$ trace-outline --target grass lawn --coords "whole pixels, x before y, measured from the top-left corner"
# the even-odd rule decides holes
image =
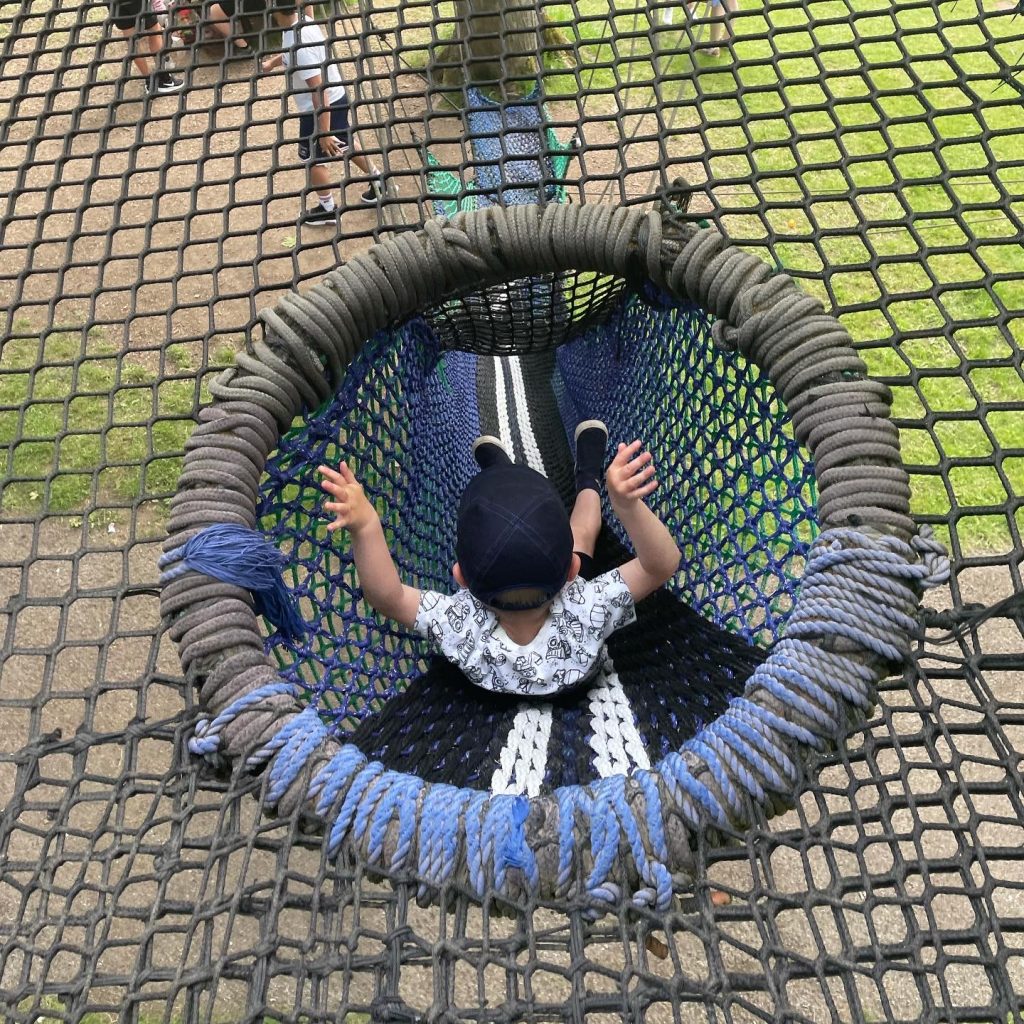
[[[671,161],[695,185],[710,177],[694,204],[719,211],[722,228],[739,244],[780,265],[840,316],[874,375],[890,384],[912,484],[914,513],[929,517],[947,542],[951,516],[962,549],[1007,552],[1013,547],[1009,516],[1024,533],[1024,509],[1011,507],[1024,496],[1024,378],[1020,368],[1024,337],[1024,260],[1019,228],[1024,215],[1024,108],[1020,93],[1003,81],[993,51],[1012,67],[1024,50],[1024,18],[988,15],[983,32],[975,3],[863,0],[764,5],[744,0],[733,26],[733,56],[689,58],[690,36],[708,37],[707,27],[686,20],[682,5],[662,9],[604,0],[579,0],[544,8],[550,23],[577,40],[579,63],[570,73],[556,60],[549,60],[543,88],[554,112],[560,100],[585,91],[584,115],[599,122],[602,113],[630,137],[659,134]],[[425,64],[427,32],[407,32],[411,63]]]
[[[1019,93],[1001,81],[974,4],[943,4],[938,10],[920,0],[840,0],[763,6],[744,0],[734,26],[734,57],[690,59],[685,9],[579,0],[544,8],[552,24],[576,41],[580,65],[571,71],[554,58],[543,78],[546,95],[568,97],[585,88],[584,114],[634,137],[659,130],[651,107],[657,84],[670,178],[679,169],[705,190],[696,200],[718,210],[723,228],[739,243],[778,263],[840,315],[873,374],[892,385],[916,514],[930,518],[947,538],[950,512],[963,549],[1007,552],[1012,546],[1009,516],[1024,530],[1024,511],[1010,507],[1024,495],[1024,384],[1020,366],[1024,334],[1024,253],[1019,238],[1024,209],[1024,107]],[[224,349],[202,366],[179,345],[141,361],[102,336],[77,330],[43,336],[22,322],[0,352],[0,444],[7,449],[0,511],[10,514],[76,513],[164,498],[174,489],[186,436],[205,391],[194,381],[231,357]],[[425,7],[408,6],[403,27],[395,27],[393,2],[374,9],[375,25],[393,35],[398,60],[423,66],[432,37]],[[1024,50],[1024,19],[988,18],[984,25],[1007,60]]]
[[[184,346],[170,346],[164,353],[163,368],[148,367],[130,354],[124,355],[97,330],[56,332],[39,337],[25,320],[14,323],[11,337],[0,350],[0,452],[6,448],[0,507],[7,514],[100,512],[165,498],[173,493],[181,468],[184,443],[200,406],[210,398],[204,382],[218,367],[206,366],[197,389],[197,373]],[[233,358],[233,350],[223,345],[214,356],[223,367]]]

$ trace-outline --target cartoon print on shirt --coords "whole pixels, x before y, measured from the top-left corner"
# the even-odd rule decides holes
[[[574,685],[584,679],[586,675],[583,671],[573,668],[562,668],[557,670],[553,673],[552,680],[559,689],[567,688]]]
[[[605,656],[604,638],[614,630],[635,620],[632,598],[620,574],[615,570],[592,581],[574,580],[552,602],[551,613],[534,639],[528,644],[514,644],[502,628],[496,614],[463,589],[450,596],[431,591],[423,592],[414,627],[415,631],[464,672],[470,682],[495,692],[516,692],[537,697],[551,694],[591,677]]]
[[[527,655],[521,655],[516,658],[512,669],[518,674],[527,679],[532,680],[537,678],[538,668],[542,663],[542,659],[540,655],[532,651]]]
[[[590,608],[589,619],[591,635],[599,637],[604,635],[604,629],[608,620],[609,614],[608,609],[600,604]]]
[[[565,640],[558,636],[552,636],[548,641],[546,655],[546,661],[560,661],[568,659],[572,653],[571,645]]]
[[[560,637],[565,638],[570,637],[577,641],[581,641],[586,633],[582,622],[576,616],[563,615],[557,617],[554,621],[555,626]]]
[[[471,635],[464,636],[455,649],[456,656],[464,662],[469,660],[476,646],[476,638]]]
[[[465,602],[454,602],[448,606],[446,614],[450,628],[457,633],[462,631],[466,620],[469,614],[470,609]]]
[[[507,663],[508,659],[506,655],[500,651],[496,652],[488,647],[484,647],[482,651],[482,660],[490,666],[501,666]]]

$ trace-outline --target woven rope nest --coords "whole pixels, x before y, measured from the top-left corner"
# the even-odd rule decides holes
[[[630,208],[550,205],[487,209],[436,222],[371,248],[303,295],[290,295],[262,316],[266,339],[253,342],[211,389],[214,397],[190,440],[164,546],[174,567],[163,586],[162,611],[188,679],[198,687],[203,713],[190,745],[194,753],[268,773],[265,802],[289,813],[300,807],[309,825],[324,830],[331,852],[346,847],[386,873],[413,875],[428,900],[448,883],[513,902],[527,894],[581,900],[596,912],[621,900],[663,908],[691,881],[697,832],[716,842],[790,805],[808,754],[829,747],[872,706],[878,680],[907,657],[921,592],[949,572],[943,549],[909,517],[909,490],[885,385],[869,380],[844,328],[785,275],[730,245],[721,234]],[[711,318],[715,346],[757,366],[772,384],[798,440],[813,458],[819,534],[807,551],[802,588],[771,651],[753,660],[741,692],[691,739],[641,768],[532,796],[445,784],[370,758],[323,715],[265,651],[267,638],[250,590],[189,566],[184,545],[216,525],[259,529],[268,460],[300,417],[313,429],[313,414],[347,386],[349,367],[375,335],[418,316],[433,317],[449,347],[510,354],[548,352],[575,336],[626,288],[666,296]],[[522,338],[472,311],[491,308],[499,291],[508,309],[546,307],[550,317]],[[565,276],[594,281],[589,305],[559,300]],[[436,319],[454,301],[466,316]],[[298,562],[309,557],[297,543],[287,555]],[[269,490],[279,484],[270,465]]]

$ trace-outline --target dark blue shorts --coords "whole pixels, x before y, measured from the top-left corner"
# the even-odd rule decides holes
[[[127,31],[142,27],[150,30],[158,24],[158,19],[151,9],[147,0],[109,0],[108,5],[112,19],[117,28]]]
[[[316,113],[302,113],[300,117],[300,139],[298,145],[299,156],[304,161],[310,161],[311,150],[316,150],[311,161],[317,163],[329,161],[333,158],[321,151],[319,140],[314,141],[313,137],[318,133]],[[331,134],[335,136],[344,148],[349,148],[351,143],[351,129],[349,123],[349,105],[347,99],[343,98],[330,106]]]
[[[593,556],[583,552],[575,551],[574,553],[580,558],[581,566],[579,571],[579,575],[582,579],[587,580],[593,579],[595,574],[594,570],[595,568]]]

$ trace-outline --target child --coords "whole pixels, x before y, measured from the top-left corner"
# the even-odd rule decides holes
[[[335,517],[328,530],[346,527],[351,534],[354,561],[365,598],[377,611],[426,637],[475,684],[494,691],[546,696],[589,680],[599,666],[608,635],[635,620],[634,604],[667,582],[677,570],[681,554],[668,530],[642,500],[657,487],[651,455],[641,451],[640,441],[620,445],[606,475],[611,506],[632,541],[637,556],[614,570],[592,578],[592,557],[601,522],[599,482],[607,439],[605,424],[591,420],[577,428],[576,500],[570,517],[546,477],[512,461],[498,440],[484,435],[472,449],[481,469],[466,488],[459,507],[454,578],[461,589],[452,597],[403,585],[388,549],[380,519],[347,465],[337,471],[321,465],[322,488],[335,498],[324,505]]]
[[[731,17],[739,11],[739,0],[711,0],[709,16],[713,19],[710,32],[710,42],[700,43],[697,48],[709,57],[719,57],[721,50],[721,44],[731,37]],[[691,18],[702,18],[708,16],[697,11],[698,3],[688,3],[688,7]]]
[[[160,67],[160,59],[163,41],[163,35],[157,15],[145,0],[107,0],[112,20],[131,47],[133,36],[138,32],[142,33],[146,52],[134,54],[133,61],[138,71],[147,82],[146,89],[148,95],[168,94],[182,90],[183,81]]]
[[[321,27],[293,6],[273,8],[274,21],[282,30],[283,52],[262,62],[262,71],[268,72],[280,67],[291,69],[291,91],[300,114],[300,140],[298,146],[300,158],[305,161],[311,160],[310,179],[318,194],[319,203],[303,217],[308,224],[336,224],[337,212],[331,188],[331,178],[325,163],[344,155],[350,146],[349,105],[338,66],[330,57]],[[379,172],[362,154],[353,154],[352,162],[372,179],[360,198],[365,204],[375,204],[384,192]]]

